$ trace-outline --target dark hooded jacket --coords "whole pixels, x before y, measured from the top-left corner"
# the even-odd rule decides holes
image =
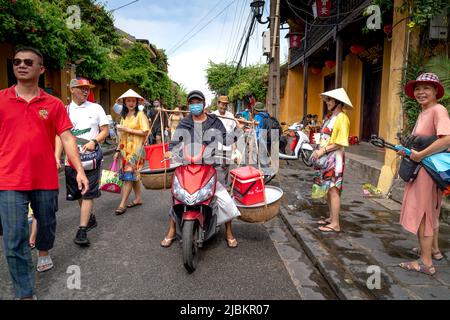
[[[219,140],[223,145],[230,145],[236,142],[241,133],[239,129],[235,129],[235,133],[227,133],[227,132],[221,120],[215,114],[206,114],[207,120],[201,123],[195,123],[191,114],[187,115],[189,116],[184,117],[178,125],[169,146],[169,150],[171,151],[181,142],[187,142],[186,139],[190,140],[190,143],[194,143],[201,144],[208,147],[211,150],[218,150],[218,144]]]

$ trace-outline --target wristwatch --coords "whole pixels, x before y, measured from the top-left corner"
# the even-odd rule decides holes
[[[96,139],[92,139],[90,140],[94,142],[96,146],[99,144],[97,140]]]

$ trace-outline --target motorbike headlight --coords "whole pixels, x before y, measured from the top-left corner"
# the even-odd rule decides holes
[[[173,196],[178,200],[184,203],[189,204],[190,204],[191,195],[183,188],[179,182],[177,177],[175,175],[173,182]]]
[[[195,202],[198,203],[205,201],[209,199],[215,194],[213,192],[215,187],[216,179],[214,175],[207,184],[199,191]]]

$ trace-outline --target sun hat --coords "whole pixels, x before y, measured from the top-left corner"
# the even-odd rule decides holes
[[[125,98],[137,98],[141,104],[144,104],[145,99],[133,90],[131,89],[129,89],[118,98],[117,101],[122,100],[122,105],[124,102]]]
[[[340,88],[322,93],[320,95],[323,99],[323,97],[327,97],[332,98],[339,101],[343,103],[345,107],[348,107],[349,109],[353,109],[353,106],[346,92],[343,88]]]
[[[257,112],[262,112],[266,111],[266,106],[261,102],[256,102],[254,106],[254,110],[259,111]]]
[[[71,79],[70,84],[69,83],[70,88],[82,87],[86,87],[93,88],[96,86],[92,84],[91,84],[89,80],[84,78],[74,78],[76,79]]]
[[[419,75],[416,80],[412,80],[408,82],[405,86],[405,91],[406,95],[413,99],[415,99],[414,92],[415,86],[418,84],[424,84],[426,83],[431,84],[435,86],[437,90],[437,93],[436,98],[439,99],[443,97],[444,95],[444,88],[440,82],[438,76],[433,73],[424,73],[420,75]]]
[[[218,100],[218,102],[227,103],[228,105],[229,101],[227,96],[220,96]]]

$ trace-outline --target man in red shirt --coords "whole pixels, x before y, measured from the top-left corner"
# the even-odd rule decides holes
[[[29,231],[27,215],[30,203],[38,225],[36,247],[39,251],[38,267],[43,266],[49,268],[53,265],[48,252],[53,246],[55,237],[58,194],[58,180],[57,159],[55,159],[55,139],[57,135],[61,138],[66,153],[76,169],[78,188],[84,192],[88,190],[88,181],[81,164],[75,140],[70,132],[72,126],[62,101],[46,93],[38,87],[39,76],[45,72],[42,55],[35,48],[22,48],[15,51],[13,62],[14,73],[18,84],[0,92],[0,218],[3,229],[3,237],[5,254],[17,298],[24,299],[34,298],[35,292],[34,268],[28,241]]]

